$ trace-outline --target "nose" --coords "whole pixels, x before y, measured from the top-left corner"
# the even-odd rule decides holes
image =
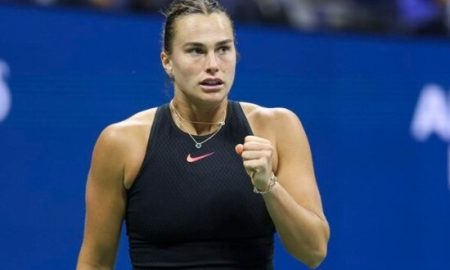
[[[215,53],[209,53],[207,61],[206,71],[210,74],[214,74],[219,71],[219,64],[216,57]]]

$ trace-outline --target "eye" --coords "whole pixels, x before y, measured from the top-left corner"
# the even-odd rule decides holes
[[[191,48],[187,49],[187,53],[195,56],[196,55],[200,55],[204,53],[204,50],[200,48],[196,47]]]
[[[222,46],[217,49],[217,50],[219,54],[224,54],[231,50],[230,46]]]

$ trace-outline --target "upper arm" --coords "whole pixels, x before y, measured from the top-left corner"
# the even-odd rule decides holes
[[[126,192],[123,185],[124,163],[123,139],[117,127],[110,126],[101,133],[94,148],[93,154],[86,187],[86,214],[84,238],[79,258],[79,266],[83,264],[90,264],[100,266],[107,266],[112,268],[114,264],[126,203]]]
[[[291,111],[284,109],[275,109],[274,113],[275,121],[272,121],[275,133],[276,149],[278,158],[277,175],[279,182],[297,202],[303,207],[313,212],[325,221],[321,200],[315,177],[311,153],[307,137],[303,127],[298,117]]]

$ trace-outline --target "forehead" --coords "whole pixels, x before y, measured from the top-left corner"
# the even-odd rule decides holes
[[[190,42],[213,43],[228,39],[234,40],[233,31],[230,20],[225,13],[215,12],[211,14],[192,14],[183,16],[177,19],[175,23],[175,31],[174,42],[183,44]]]

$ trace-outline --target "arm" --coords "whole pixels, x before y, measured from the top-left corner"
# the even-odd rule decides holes
[[[254,136],[247,136],[243,146],[238,145],[236,151],[242,155],[245,167],[252,179],[254,186],[260,190],[266,190],[272,171],[272,157],[275,150],[278,158],[277,175],[278,181],[269,192],[262,195],[269,213],[285,247],[289,253],[312,268],[317,267],[326,256],[329,233],[329,226],[323,212],[321,201],[314,174],[310,150],[306,135],[298,118],[292,112],[282,109],[274,109],[268,113],[270,120],[266,121],[266,125],[270,126],[269,130],[273,130],[273,140],[276,147],[272,147],[272,142],[266,139]]]
[[[110,126],[103,131],[98,140],[94,149],[92,160],[87,182],[86,193],[86,207],[85,228],[83,241],[79,255],[77,266],[77,270],[104,269],[113,269],[119,240],[122,222],[124,216],[126,201],[126,194],[123,182],[124,167],[123,156],[123,143],[121,139],[120,133],[115,126]]]

